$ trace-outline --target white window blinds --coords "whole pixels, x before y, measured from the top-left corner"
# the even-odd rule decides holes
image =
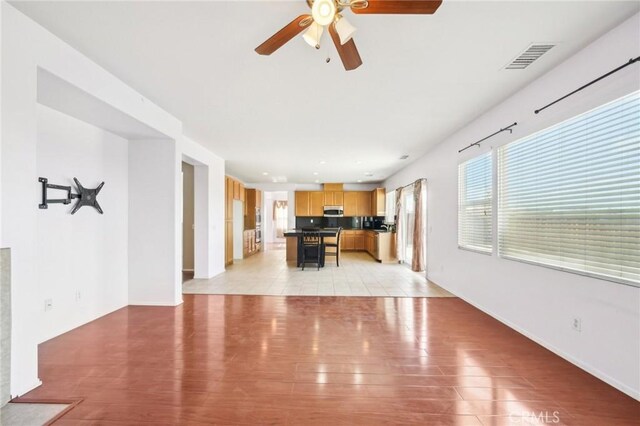
[[[493,251],[492,234],[492,153],[490,152],[459,164],[458,173],[458,247],[489,253]]]
[[[638,285],[640,279],[640,93],[634,93],[524,139],[501,147],[498,151],[498,234],[499,253],[502,257],[526,261],[616,281]]]

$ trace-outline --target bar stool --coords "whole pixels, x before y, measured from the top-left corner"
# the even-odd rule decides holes
[[[335,256],[336,258],[336,264],[338,268],[339,266],[340,242],[341,230],[342,232],[342,227],[339,227],[338,229],[336,241],[335,243],[324,243],[325,249],[325,256]],[[335,251],[326,251],[326,248],[335,248]]]
[[[321,240],[318,228],[302,228],[302,236],[301,240],[302,248],[302,268],[303,272],[306,263],[308,254],[311,258],[309,263],[316,263],[318,271],[320,269],[321,261]],[[315,260],[312,259],[315,255]]]

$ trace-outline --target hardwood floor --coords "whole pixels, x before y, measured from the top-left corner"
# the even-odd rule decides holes
[[[43,385],[25,396],[32,398],[84,398],[83,402],[64,415],[55,425],[114,424],[275,424],[326,425],[355,424],[500,425],[506,424],[637,425],[640,417],[640,403],[586,373],[457,298],[379,298],[225,296],[185,295],[185,303],[177,307],[127,307],[40,345],[40,375]]]

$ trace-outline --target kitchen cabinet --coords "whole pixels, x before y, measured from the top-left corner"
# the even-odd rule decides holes
[[[344,200],[344,191],[324,191],[324,206],[343,206]]]
[[[321,217],[324,213],[324,191],[295,191],[295,215],[302,217]]]
[[[357,205],[358,200],[358,196],[357,192],[352,191],[344,192],[344,205],[343,203],[344,211],[344,216],[358,216]]]
[[[313,217],[323,216],[324,212],[324,193],[321,191],[310,191],[309,200],[309,216],[315,216]]]
[[[233,181],[230,177],[225,177],[225,220],[231,220],[233,215]]]
[[[295,191],[295,216],[309,216],[309,191]]]
[[[365,250],[365,231],[361,230],[343,230],[341,237],[341,243],[340,245],[342,250]]]
[[[386,212],[386,194],[384,188],[377,188],[371,191],[371,216],[385,216]]]
[[[365,231],[365,251],[371,255],[375,259],[383,263],[392,263],[396,261],[395,250],[395,240],[396,234],[391,232],[385,232]]]
[[[257,209],[261,209],[262,199],[262,191],[255,189],[245,189],[245,215],[244,228],[248,230],[249,229],[256,229],[257,225],[256,221],[257,217]]]
[[[254,228],[250,230],[245,230],[243,237],[243,257],[247,257],[253,255],[259,251],[259,244],[256,243],[256,232]]]
[[[233,222],[234,221],[230,220],[225,222],[225,265],[229,265],[229,264],[233,263]]]
[[[357,208],[356,210],[357,212],[356,216],[372,216],[371,209],[371,192],[367,191],[357,191]]]

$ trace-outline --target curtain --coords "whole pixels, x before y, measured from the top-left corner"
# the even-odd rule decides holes
[[[287,221],[288,201],[284,200],[273,201],[273,218],[275,233],[276,238],[284,238],[284,233],[286,229],[287,225]]]
[[[421,272],[425,270],[425,255],[424,251],[426,231],[424,221],[425,214],[424,207],[426,195],[426,187],[424,179],[418,179],[413,186],[413,196],[415,209],[413,233],[412,256],[411,269],[417,272]]]
[[[398,188],[395,192],[395,213],[396,235],[396,259],[400,262],[405,258],[403,253],[404,249],[404,244],[402,238],[402,233],[400,232],[401,218],[402,194],[403,188]]]

